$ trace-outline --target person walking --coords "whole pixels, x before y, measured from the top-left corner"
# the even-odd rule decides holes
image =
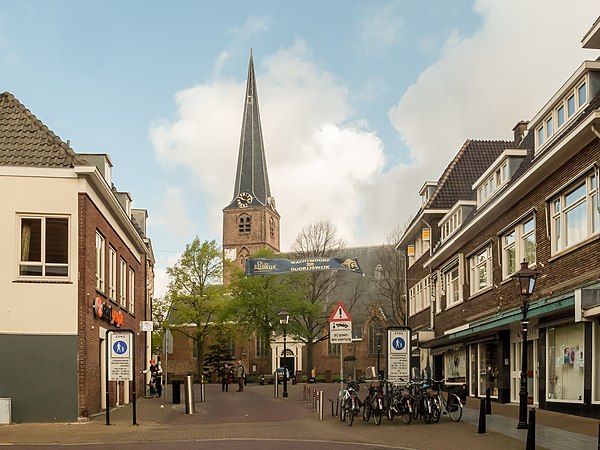
[[[229,369],[228,364],[225,363],[221,369],[220,372],[222,387],[222,392],[228,391],[229,379]]]
[[[237,374],[238,380],[238,391],[236,392],[243,392],[244,384],[245,373],[245,369],[243,365],[241,358],[240,360],[238,360]]]

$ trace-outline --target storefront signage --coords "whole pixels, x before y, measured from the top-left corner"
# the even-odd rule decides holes
[[[100,297],[96,297],[93,304],[93,308],[95,316],[101,319],[105,320],[119,328],[123,326],[124,322],[124,316],[123,312],[118,310],[109,304]]]
[[[296,260],[280,259],[268,259],[264,258],[250,259],[246,259],[246,276],[272,275],[299,272],[307,272],[330,270],[343,270],[361,274],[363,273],[356,258],[315,257]]]

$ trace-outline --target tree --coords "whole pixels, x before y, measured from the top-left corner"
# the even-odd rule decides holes
[[[405,257],[403,253],[395,249],[395,246],[404,233],[405,227],[398,226],[387,236],[386,243],[377,249],[377,256],[379,263],[376,269],[374,281],[378,293],[379,304],[386,318],[395,325],[406,325],[406,301],[405,292],[406,288],[405,271]]]
[[[226,307],[226,317],[224,321],[228,320],[236,324],[236,330],[240,338],[249,337],[255,332],[257,338],[264,342],[269,342],[272,334],[278,326],[279,321],[278,314],[284,308],[289,309],[288,305],[293,302],[296,294],[287,277],[278,275],[270,276],[259,276],[247,277],[240,269],[233,273],[229,287],[231,292],[231,298]],[[274,258],[273,252],[267,249],[261,249],[253,254],[251,258]]]
[[[295,301],[289,306],[290,316],[289,333],[295,335],[306,344],[306,363],[308,368],[313,367],[314,359],[314,348],[315,344],[327,338],[329,333],[328,322],[331,312],[326,307],[326,302],[329,295],[341,281],[342,277],[336,277],[334,272],[328,271],[290,275],[289,280],[296,292]],[[321,257],[334,257],[340,255],[345,246],[344,240],[338,237],[336,226],[329,222],[320,222],[304,227],[297,237],[292,247],[292,251],[297,258]]]
[[[163,339],[165,330],[168,326],[167,320],[170,309],[170,302],[164,298],[154,298],[152,301],[152,316],[153,322],[152,343],[152,352],[157,351],[163,347]],[[166,348],[162,350],[166,352]]]
[[[167,291],[167,297],[171,304],[171,322],[176,330],[194,341],[197,351],[197,370],[198,378],[202,374],[206,340],[212,329],[215,319],[224,306],[224,290],[221,283],[223,271],[222,252],[214,240],[201,242],[197,236],[191,244],[186,245],[186,249],[173,267],[166,268],[169,279]]]

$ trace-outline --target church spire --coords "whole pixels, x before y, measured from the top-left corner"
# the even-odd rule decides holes
[[[268,177],[261,125],[252,51],[251,49],[250,55],[243,117],[233,198],[231,203],[224,209],[253,206],[267,206],[274,209],[274,204],[271,195]]]

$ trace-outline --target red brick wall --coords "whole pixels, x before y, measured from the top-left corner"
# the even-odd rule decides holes
[[[139,332],[139,322],[145,319],[145,261],[138,262],[123,240],[86,194],[79,194],[79,234],[78,238],[79,254],[79,272],[78,333],[79,337],[78,352],[79,415],[85,417],[100,411],[101,394],[100,389],[100,378],[105,375],[100,373],[100,347],[99,328],[116,329],[109,322],[95,317],[92,306],[95,298],[100,297],[122,312],[125,319],[122,328],[135,330],[136,378],[143,367],[145,345],[144,334]],[[96,291],[96,263],[95,248],[96,230],[99,230],[106,240],[105,277],[108,286],[108,250],[110,245],[117,250],[117,266],[121,257],[127,262],[128,267],[135,271],[135,314],[132,315],[115,303],[107,299],[107,293]],[[115,382],[110,382],[110,403],[114,405],[116,398],[114,388]],[[117,267],[117,294],[120,283],[120,274]],[[122,390],[119,396],[122,403],[123,395]],[[138,380],[138,390],[142,386]]]

